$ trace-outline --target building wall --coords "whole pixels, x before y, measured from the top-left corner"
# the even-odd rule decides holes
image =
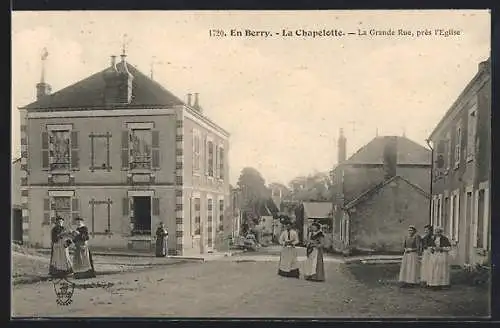
[[[406,179],[414,184],[418,186],[423,190],[430,193],[431,169],[430,163],[428,166],[411,166],[407,165],[401,166],[397,166],[396,174]]]
[[[130,220],[128,212],[124,212],[124,202],[128,200],[128,191],[135,189],[130,187],[77,187],[72,189],[64,188],[66,190],[74,190],[74,198],[78,200],[79,206],[77,214],[84,218],[91,234],[91,238],[89,242],[91,246],[118,249],[124,249],[128,248],[130,233]],[[30,209],[32,213],[40,213],[40,215],[32,215],[30,219],[31,223],[31,228],[29,232],[29,239],[32,244],[44,247],[50,247],[50,232],[53,226],[50,222],[44,222],[44,217],[47,212],[44,207],[44,202],[50,198],[49,190],[62,190],[62,188],[45,188],[30,188],[31,196]],[[159,198],[159,215],[152,215],[152,235],[160,221],[164,222],[169,234],[168,247],[174,250],[176,246],[175,233],[176,229],[175,216],[175,193],[173,187],[151,187],[146,190],[154,190],[154,198]],[[105,232],[108,223],[107,204],[95,205],[93,216],[91,200],[106,201],[108,198],[112,201],[110,208],[110,228],[111,234]],[[66,221],[66,225],[74,227],[74,223]]]
[[[447,236],[451,239],[456,254],[453,258],[453,264],[458,265],[480,262],[486,257],[489,249],[490,228],[489,203],[489,190],[491,154],[491,87],[489,73],[480,72],[462,94],[432,136],[432,140],[436,146],[450,135],[450,145],[444,153],[444,157],[449,161],[450,151],[453,159],[455,147],[457,143],[456,128],[460,124],[462,132],[460,147],[460,162],[456,167],[453,160],[450,165],[445,165],[445,169],[439,168],[434,162],[433,199],[431,218],[434,225],[442,225]],[[469,109],[476,105],[476,133],[474,143],[474,155],[472,159],[467,158],[467,146],[469,142]],[[478,229],[482,229],[487,239],[483,247],[478,247],[476,241]],[[485,207],[480,209],[478,205],[480,191],[485,193]],[[458,199],[458,210],[453,208],[451,200],[455,194]],[[456,222],[458,227],[453,227],[451,222]],[[479,220],[483,220],[483,225],[479,226]],[[457,221],[452,220],[454,215],[458,218]],[[479,218],[480,214],[485,213],[483,218]],[[449,166],[449,170],[445,170]]]
[[[343,186],[344,200],[346,203],[360,195],[362,193],[374,187],[384,181],[384,170],[382,165],[376,166],[348,166],[346,165],[344,169],[344,181]]]
[[[76,184],[80,183],[101,185],[118,184],[126,184],[128,171],[122,170],[121,153],[122,148],[121,139],[122,132],[127,130],[126,123],[139,122],[154,122],[154,129],[159,131],[160,147],[160,161],[161,169],[155,172],[156,176],[156,183],[173,184],[175,179],[175,153],[176,119],[174,114],[159,116],[135,116],[91,117],[29,119],[28,123],[29,153],[28,160],[30,185],[47,184],[47,171],[42,169],[42,132],[46,130],[46,124],[73,124],[73,130],[78,131],[79,143],[79,170],[73,172]],[[91,144],[89,134],[94,133],[104,134],[107,132],[111,133],[110,148],[110,164],[113,169],[109,172],[102,170],[91,171]]]
[[[427,212],[421,210],[429,208],[430,199],[403,181],[396,179],[381,189],[369,199],[363,201],[357,205],[354,212],[350,211],[350,244],[353,248],[362,250],[401,251],[403,247],[402,244],[403,239],[407,233],[408,226],[412,224],[421,232],[428,219]]]
[[[21,198],[21,165],[20,161],[15,161],[11,166],[11,206],[20,208],[22,203]]]

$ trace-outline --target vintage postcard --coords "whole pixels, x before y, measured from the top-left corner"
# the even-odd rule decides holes
[[[491,115],[490,12],[486,10],[343,10],[313,11],[94,11],[12,12],[12,318],[66,317],[359,318],[486,318],[490,316]]]

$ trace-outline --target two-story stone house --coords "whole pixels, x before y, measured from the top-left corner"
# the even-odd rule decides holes
[[[478,71],[437,125],[429,137],[432,142],[434,149],[433,158],[432,205],[431,220],[432,224],[441,226],[456,248],[457,255],[453,264],[471,264],[482,261],[490,250],[490,187],[491,165],[491,84],[490,59],[479,64]]]
[[[24,232],[30,244],[46,247],[50,245],[51,224],[56,215],[65,217],[68,225],[77,215],[85,218],[91,234],[90,244],[95,247],[150,249],[157,224],[164,222],[169,232],[168,246],[171,254],[199,253],[213,250],[216,233],[224,224],[224,209],[229,206],[228,155],[230,134],[204,115],[196,94],[184,102],[127,62],[124,53],[118,63],[113,55],[110,64],[106,69],[52,94],[50,87],[43,78],[37,86],[37,100],[21,109],[22,184]]]

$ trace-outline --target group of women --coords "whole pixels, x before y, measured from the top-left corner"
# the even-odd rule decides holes
[[[297,231],[292,228],[291,220],[286,217],[281,221],[285,228],[281,234],[279,239],[280,245],[283,246],[281,253],[278,272],[278,275],[285,277],[300,278],[300,271],[297,259],[297,249],[296,247],[299,243],[299,239]],[[323,258],[324,236],[321,230],[321,226],[317,223],[313,223],[311,226],[311,234],[310,234],[306,244],[306,250],[307,258],[304,267],[304,279],[311,281],[324,281],[325,279]]]
[[[428,224],[424,229],[424,236],[418,236],[416,226],[410,226],[408,229],[408,234],[404,241],[404,252],[399,276],[399,280],[403,287],[415,286],[420,284],[426,287],[437,289],[445,288],[450,286],[450,272],[449,253],[451,249],[451,244],[448,238],[443,235],[443,229],[439,227],[434,228]]]
[[[65,227],[63,217],[56,217],[56,223],[51,232],[51,239],[52,243],[50,264],[49,269],[49,275],[56,277],[65,277],[72,275],[77,279],[88,278],[92,278],[96,276],[91,253],[88,247],[89,234],[88,229],[85,225],[83,218],[76,218],[77,228],[74,230]],[[69,249],[70,245],[74,245],[74,252],[73,259],[70,258]]]

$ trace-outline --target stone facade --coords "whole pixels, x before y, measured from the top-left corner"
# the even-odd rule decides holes
[[[491,243],[490,210],[491,142],[491,85],[490,60],[480,63],[478,72],[461,93],[457,99],[438,124],[429,138],[434,146],[431,223],[444,227],[445,234],[451,239],[457,255],[454,259],[454,264],[460,265],[467,264],[472,264],[483,261],[488,255]]]

